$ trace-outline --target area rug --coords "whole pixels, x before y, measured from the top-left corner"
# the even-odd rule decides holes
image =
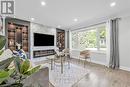
[[[82,67],[72,64],[70,64],[70,68],[67,67],[69,66],[64,66],[63,74],[61,74],[61,67],[60,66],[56,66],[53,70],[50,69],[50,65],[49,64],[47,65],[49,68],[49,77],[50,83],[51,83],[56,87],[71,87],[85,76],[85,75],[89,73],[90,72],[86,69]]]

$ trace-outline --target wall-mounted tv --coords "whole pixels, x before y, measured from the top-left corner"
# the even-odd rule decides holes
[[[54,46],[54,35],[43,34],[39,33],[34,33],[34,46]]]

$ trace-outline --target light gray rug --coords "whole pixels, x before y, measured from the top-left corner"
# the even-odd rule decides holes
[[[86,69],[82,67],[76,66],[78,65],[70,64],[70,70],[67,65],[65,67],[64,65],[64,70],[62,75],[61,72],[61,67],[60,66],[56,66],[55,69],[51,70],[50,67],[49,63],[47,66],[49,67],[49,79],[52,84],[56,87],[71,87],[85,76],[89,71]]]

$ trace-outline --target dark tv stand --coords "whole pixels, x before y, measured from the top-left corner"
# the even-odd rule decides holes
[[[56,54],[55,53],[54,49],[51,49],[47,50],[39,50],[33,51],[33,57],[35,58],[48,56]]]

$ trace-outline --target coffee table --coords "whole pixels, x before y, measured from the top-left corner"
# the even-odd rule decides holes
[[[61,73],[63,73],[63,68],[64,68],[63,64],[65,56],[66,55],[62,52],[59,52],[58,57],[59,55],[59,58],[55,58],[55,55],[48,56],[47,59],[49,59],[51,62],[51,70],[53,70],[53,66],[56,62],[58,59],[59,62],[57,63],[60,63],[61,69]],[[68,62],[68,64],[69,64],[69,63]]]

